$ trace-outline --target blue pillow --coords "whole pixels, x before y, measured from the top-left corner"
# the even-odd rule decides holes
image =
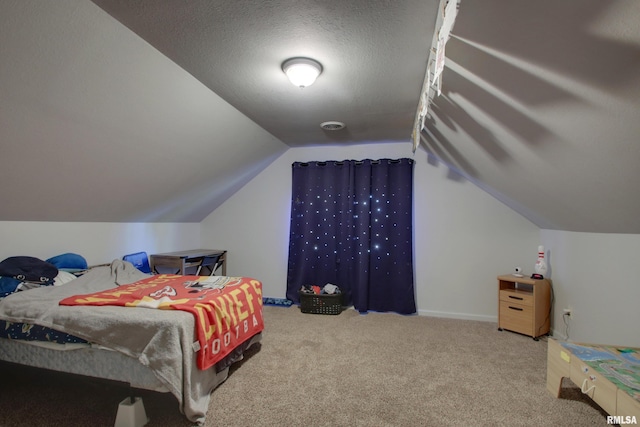
[[[85,258],[80,255],[73,253],[67,253],[55,256],[46,260],[46,262],[51,263],[59,269],[68,270],[70,269],[75,270],[84,270],[88,268]]]
[[[0,299],[5,297],[15,292],[17,288],[21,281],[13,278],[9,277],[0,276]]]

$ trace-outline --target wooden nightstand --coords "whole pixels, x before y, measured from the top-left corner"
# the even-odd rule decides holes
[[[539,336],[548,334],[550,329],[550,310],[551,284],[548,279],[537,280],[525,277],[519,277],[512,275],[502,275],[498,277],[499,303],[498,330],[504,329],[530,336],[537,340]]]

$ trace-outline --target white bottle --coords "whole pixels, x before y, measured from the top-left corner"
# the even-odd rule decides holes
[[[545,260],[544,251],[544,246],[539,246],[538,249],[538,257],[534,267],[534,272],[543,276],[547,273],[547,265]]]

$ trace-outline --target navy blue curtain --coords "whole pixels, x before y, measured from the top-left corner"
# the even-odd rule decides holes
[[[287,286],[286,298],[299,303],[298,292],[303,285],[316,285],[322,287],[329,282],[339,286],[343,293],[343,305],[352,305],[361,312],[372,311],[391,311],[403,314],[416,313],[414,290],[412,213],[413,197],[413,159],[355,160],[297,163],[292,164],[292,197]]]

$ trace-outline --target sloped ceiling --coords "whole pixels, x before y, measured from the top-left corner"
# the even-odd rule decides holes
[[[0,197],[13,202],[0,204],[0,220],[111,221],[199,221],[290,146],[409,141],[435,26],[439,0],[249,1],[64,0],[57,2],[6,0],[0,3],[0,148]],[[452,180],[463,175],[541,227],[574,231],[640,234],[640,167],[640,2],[588,0],[482,0],[461,0],[458,17],[446,50],[447,65],[443,74],[442,96],[435,98],[419,149],[428,151],[431,161],[450,167]],[[301,90],[289,84],[280,69],[281,62],[292,56],[309,56],[321,61],[325,69],[315,85]],[[345,121],[347,129],[332,133],[318,128],[326,120]]]
[[[640,182],[640,14],[640,2],[616,1],[523,1],[485,0],[478,2],[463,0],[454,30],[446,51],[448,66],[444,73],[443,93],[432,108],[432,119],[423,135],[424,147],[543,228],[576,231],[620,233],[640,233],[640,200],[638,189]]]
[[[289,147],[255,123],[88,0],[39,1],[7,0],[0,2],[0,202],[0,220],[116,222],[199,222]]]

